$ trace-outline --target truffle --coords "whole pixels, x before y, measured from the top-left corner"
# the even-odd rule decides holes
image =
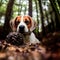
[[[24,44],[24,40],[23,42],[24,38],[23,35],[20,33],[14,32],[12,32],[8,34],[6,38],[6,42],[11,44],[14,45],[18,46]]]

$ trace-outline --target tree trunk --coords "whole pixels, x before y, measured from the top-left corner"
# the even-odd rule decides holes
[[[51,25],[52,29],[51,31],[53,31],[51,32],[55,31],[55,23],[53,17],[54,17],[54,13],[51,13],[51,21],[52,27]]]
[[[32,17],[32,0],[29,0],[29,14],[28,15]]]
[[[41,17],[42,28],[42,32],[43,36],[45,36],[45,32],[44,21],[44,17],[43,13],[42,4],[41,0],[38,0],[39,2],[40,11]]]
[[[38,5],[37,0],[35,0],[36,7],[37,19],[38,26],[39,26],[39,22],[38,15]]]
[[[60,15],[56,5],[55,0],[49,0],[51,4],[52,8],[55,13],[55,17],[56,27],[56,31],[60,30]]]
[[[27,10],[25,5],[24,15],[26,15],[26,10]]]
[[[9,0],[7,7],[7,8],[5,16],[5,22],[3,28],[3,33],[2,37],[5,38],[6,36],[10,31],[10,27],[9,22],[11,18],[13,10],[13,5],[15,0]]]
[[[51,26],[49,22],[48,14],[46,10],[45,9],[45,14],[48,25],[47,24],[48,30],[47,28],[47,33],[51,32]]]

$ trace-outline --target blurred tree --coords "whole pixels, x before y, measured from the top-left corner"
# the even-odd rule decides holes
[[[55,18],[56,26],[56,31],[60,30],[60,16],[59,11],[56,4],[56,0],[49,0],[51,4],[53,10],[55,14]]]
[[[25,5],[24,15],[26,15],[26,11],[27,9]]]
[[[56,30],[55,23],[55,16],[53,11],[50,15],[51,15],[51,32],[55,31]]]
[[[13,10],[13,5],[15,0],[9,0],[6,11],[5,18],[5,22],[3,28],[3,33],[2,37],[5,38],[6,36],[10,31],[10,27],[9,22],[11,18]]]
[[[39,26],[39,20],[38,17],[39,19],[38,14],[38,3],[37,2],[39,1],[35,0],[34,0],[36,5],[36,9],[37,17],[37,22]]]
[[[28,15],[32,17],[32,0],[29,0],[29,14]]]
[[[44,18],[42,6],[42,0],[38,0],[39,2],[40,12],[41,16],[41,20],[42,28],[42,33],[44,37],[46,35],[45,31],[44,22]]]
[[[50,28],[50,32],[52,32],[56,31],[56,26],[55,17],[55,13],[52,8],[51,5],[52,4],[49,4],[48,9],[49,13],[49,17],[50,25],[48,25],[52,28]]]
[[[45,8],[45,14],[47,23],[47,27],[48,27],[46,31],[47,32],[51,32],[51,27],[48,16],[48,10],[47,12]]]

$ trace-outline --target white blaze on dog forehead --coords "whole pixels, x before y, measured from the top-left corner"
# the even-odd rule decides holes
[[[18,25],[17,30],[19,33],[19,28],[22,24],[25,28],[24,29],[25,32],[28,32],[29,31],[27,26],[23,19],[24,17],[25,16],[21,16],[21,20],[19,24]]]
[[[23,16],[21,16],[21,20],[23,23]]]

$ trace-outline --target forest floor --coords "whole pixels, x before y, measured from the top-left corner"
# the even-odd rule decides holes
[[[45,36],[42,40],[42,43],[40,44],[26,44],[18,46],[7,43],[5,42],[7,41],[2,40],[4,41],[0,41],[0,60],[60,60],[60,47],[59,49],[60,45],[60,32],[53,32],[55,33],[50,33]]]

